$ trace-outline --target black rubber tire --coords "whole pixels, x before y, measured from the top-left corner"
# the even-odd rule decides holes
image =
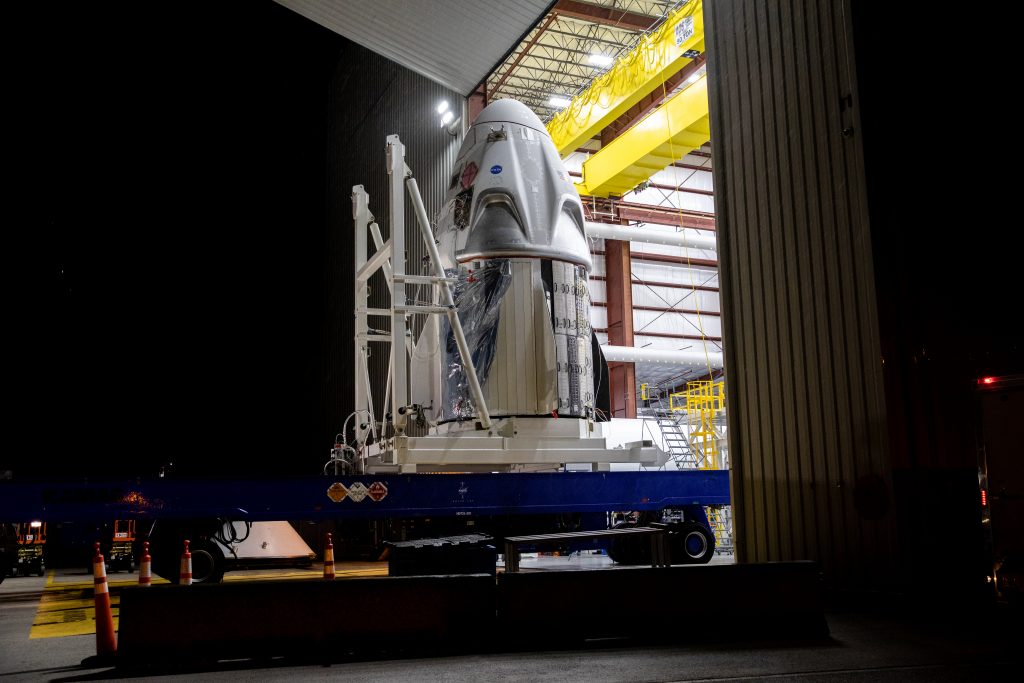
[[[651,563],[650,548],[650,538],[629,536],[613,538],[609,545],[608,554],[611,559],[618,564],[625,565],[639,565]],[[636,523],[620,522],[613,525],[612,529],[636,527]]]
[[[671,560],[672,564],[705,564],[709,562],[714,553],[714,537],[708,528],[698,522],[690,521],[674,526],[670,534]]]
[[[198,541],[191,547],[193,584],[208,583],[218,583],[223,579],[224,569],[224,556],[221,550],[213,543],[209,541]]]
[[[193,583],[219,583],[223,578],[225,562],[223,553],[216,545],[209,541],[196,540],[191,543],[190,550],[192,557],[192,565]],[[151,551],[152,561],[152,572],[174,584],[180,583],[180,552],[167,553],[154,547]],[[174,548],[179,547],[178,543],[161,544],[161,548],[168,546]]]

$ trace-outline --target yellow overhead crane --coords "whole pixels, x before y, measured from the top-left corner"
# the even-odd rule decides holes
[[[647,95],[661,87],[666,80],[704,51],[704,33],[702,0],[691,0],[671,14],[659,29],[645,37],[633,51],[618,60],[611,70],[596,80],[547,125],[558,152],[565,156],[595,135]],[[576,186],[581,194],[597,196],[621,195],[709,140],[710,134],[706,75],[702,74],[583,163],[583,180]]]

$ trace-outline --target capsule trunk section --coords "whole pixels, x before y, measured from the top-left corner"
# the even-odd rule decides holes
[[[604,362],[591,327],[588,276],[592,266],[581,201],[542,123],[527,107],[513,100],[500,100],[486,107],[469,130],[458,155],[444,207],[434,230],[447,276],[456,280],[454,298],[487,406],[492,416],[546,416],[591,417],[607,404],[607,386],[600,386]],[[424,372],[413,372],[413,395],[432,400],[439,421],[468,420],[475,418],[473,402],[450,326],[444,321],[421,336],[415,356]],[[427,377],[428,357],[436,356],[440,377]]]

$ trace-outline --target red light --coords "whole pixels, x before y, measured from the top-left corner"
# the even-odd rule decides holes
[[[983,507],[987,507],[987,492],[985,489],[981,489],[981,503]]]
[[[979,380],[979,384],[990,385],[996,382],[996,378],[989,376],[990,377],[985,377]]]

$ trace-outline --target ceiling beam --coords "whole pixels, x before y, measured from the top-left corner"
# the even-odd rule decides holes
[[[663,81],[661,88],[657,88],[648,94],[604,129],[601,134],[602,146],[609,143],[664,102],[672,95],[674,90],[695,74],[705,64],[705,55],[700,55],[677,72]]]
[[[524,47],[520,54],[506,70],[497,83],[490,91],[487,95],[487,99],[490,100],[527,54],[533,45],[535,45],[543,33],[548,29],[555,19],[555,15],[552,14],[547,17],[542,25]]]
[[[647,31],[660,20],[660,18],[633,12],[620,10],[604,6],[595,5],[577,0],[559,0],[552,9],[554,13],[592,23],[637,31]]]

